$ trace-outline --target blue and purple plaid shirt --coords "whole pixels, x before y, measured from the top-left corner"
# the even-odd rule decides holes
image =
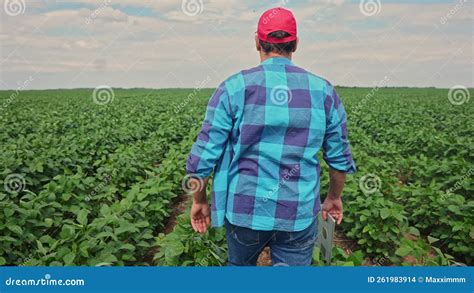
[[[318,152],[323,148],[323,158],[331,168],[348,173],[355,172],[355,165],[351,155],[347,133],[345,110],[334,88],[329,82],[294,65],[288,58],[272,58],[265,61],[258,66],[235,74],[220,85],[210,99],[202,127],[187,162],[187,173],[203,178],[208,177],[214,171],[212,191],[212,226],[223,226],[225,216],[231,224],[258,230],[299,231],[305,229],[313,222],[321,208],[320,197],[320,163],[317,157]]]

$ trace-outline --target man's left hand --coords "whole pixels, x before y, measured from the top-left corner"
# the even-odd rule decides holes
[[[329,214],[335,219],[337,224],[339,225],[342,221],[343,215],[343,208],[342,201],[341,197],[336,198],[332,198],[329,196],[327,196],[323,204],[322,216],[323,220],[327,220],[327,215]]]

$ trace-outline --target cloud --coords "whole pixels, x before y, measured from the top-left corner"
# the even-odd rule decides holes
[[[26,14],[13,17],[2,15],[0,31],[1,51],[1,66],[0,87],[15,88],[18,81],[32,74],[39,76],[31,86],[40,88],[75,87],[94,87],[99,84],[127,87],[145,86],[150,87],[192,87],[206,76],[211,76],[210,86],[215,86],[228,76],[244,68],[255,66],[259,62],[254,43],[254,34],[258,18],[263,11],[274,6],[283,5],[293,10],[298,22],[300,45],[295,55],[295,62],[329,79],[335,84],[363,86],[373,85],[386,75],[390,75],[390,85],[451,87],[455,83],[473,87],[472,66],[472,26],[473,16],[466,4],[453,11],[456,3],[402,3],[383,1],[379,13],[370,17],[361,13],[358,1],[242,1],[206,1],[195,11],[184,11],[183,2],[178,0],[152,1],[123,1],[86,0],[44,1],[27,1]]]

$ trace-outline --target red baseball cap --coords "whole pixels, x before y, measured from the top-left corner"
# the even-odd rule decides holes
[[[297,38],[297,26],[295,18],[292,12],[286,9],[279,7],[268,10],[264,12],[260,18],[258,23],[257,34],[259,39],[265,42],[272,43],[284,43],[296,40]],[[269,34],[276,31],[284,31],[291,35],[281,39],[272,38],[268,37]]]

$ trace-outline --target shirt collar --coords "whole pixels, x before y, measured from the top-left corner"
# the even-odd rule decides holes
[[[283,57],[274,57],[267,59],[263,62],[260,64],[270,64],[287,65],[294,65],[292,61],[290,59]]]

